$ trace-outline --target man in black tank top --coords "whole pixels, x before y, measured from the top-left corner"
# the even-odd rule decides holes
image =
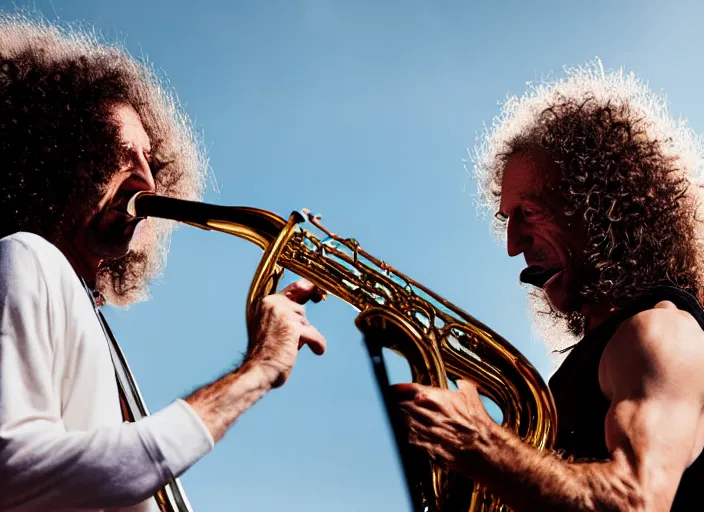
[[[698,211],[700,170],[704,155],[694,132],[669,118],[665,100],[649,91],[641,81],[619,70],[606,73],[599,62],[568,72],[566,78],[538,87],[506,104],[499,122],[479,142],[475,167],[481,190],[505,232],[509,256],[523,255],[527,264],[520,277],[563,328],[582,339],[564,350],[569,354],[549,381],[558,411],[557,443],[553,451],[538,451],[490,419],[472,382],[458,382],[459,392],[409,384],[397,385],[400,407],[406,413],[410,442],[451,468],[487,485],[514,510],[607,510],[678,511],[702,509],[699,491],[704,485],[704,312],[700,304],[704,287],[704,259]]]

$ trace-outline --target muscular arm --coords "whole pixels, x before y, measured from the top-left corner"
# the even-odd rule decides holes
[[[666,508],[647,507],[643,491],[623,453],[619,450],[614,451],[610,461],[588,463],[567,461],[552,453],[538,451],[524,443],[512,433],[498,427],[480,427],[474,446],[478,448],[476,453],[482,460],[476,460],[471,473],[493,490],[516,512],[537,510],[546,511],[641,511],[670,510]]]
[[[612,455],[609,461],[593,462],[566,461],[551,453],[540,452],[525,444],[512,433],[492,422],[485,414],[478,414],[474,406],[458,405],[452,414],[445,413],[443,422],[435,421],[435,428],[446,432],[439,436],[445,442],[429,441],[427,432],[415,441],[455,468],[482,481],[497,492],[516,511],[543,510],[616,510],[669,511],[682,474],[701,452],[704,441],[702,410],[704,391],[704,335],[692,317],[671,305],[661,304],[654,309],[640,314],[623,325],[611,340],[602,358],[600,380],[603,391],[611,402],[606,421],[607,446]],[[419,405],[432,401],[432,391],[426,390],[415,400]],[[419,424],[411,421],[411,428],[425,433]],[[432,417],[426,413],[425,421]]]

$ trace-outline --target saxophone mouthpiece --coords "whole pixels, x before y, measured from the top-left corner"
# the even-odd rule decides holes
[[[146,217],[141,217],[137,215],[136,205],[136,201],[138,197],[144,194],[144,192],[139,192],[134,194],[127,203],[126,208],[126,212],[130,217],[143,219]]]

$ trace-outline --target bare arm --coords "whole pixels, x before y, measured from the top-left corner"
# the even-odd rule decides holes
[[[691,316],[663,303],[655,309],[640,314],[624,324],[614,336],[602,358],[600,380],[604,393],[612,401],[606,420],[607,445],[612,455],[609,461],[587,463],[562,460],[555,454],[540,452],[525,444],[511,432],[495,424],[487,415],[472,384],[462,384],[460,393],[436,390],[408,385],[399,386],[404,398],[400,404],[408,413],[412,441],[452,467],[492,487],[515,510],[618,510],[665,511],[670,509],[683,471],[701,453],[704,440],[702,421],[704,386],[701,369],[704,363],[704,335]]]
[[[240,368],[211,384],[202,387],[184,399],[199,416],[215,441],[219,441],[230,427],[241,415],[271,389],[271,384],[259,367],[245,362]]]
[[[325,350],[325,339],[305,318],[303,304],[310,299],[317,300],[320,292],[308,281],[299,281],[290,285],[279,294],[266,297],[260,305],[255,330],[251,334],[250,352],[241,367],[215,382],[200,389],[185,399],[200,417],[217,443],[240,415],[273,388],[283,385],[290,373],[300,348],[307,344],[315,354],[322,354]]]

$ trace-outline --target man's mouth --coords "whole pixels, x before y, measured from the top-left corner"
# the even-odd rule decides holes
[[[522,271],[519,278],[521,282],[535,286],[542,289],[550,280],[562,271],[562,268],[546,268],[536,265],[531,265]]]
[[[127,225],[139,223],[144,218],[133,216],[130,211],[131,198],[135,195],[129,192],[125,192],[118,195],[107,210],[114,213]]]
[[[115,204],[104,210],[101,213],[96,219],[97,226],[102,226],[102,229],[116,230],[120,232],[134,229],[143,219],[131,216],[127,212],[124,204]]]

